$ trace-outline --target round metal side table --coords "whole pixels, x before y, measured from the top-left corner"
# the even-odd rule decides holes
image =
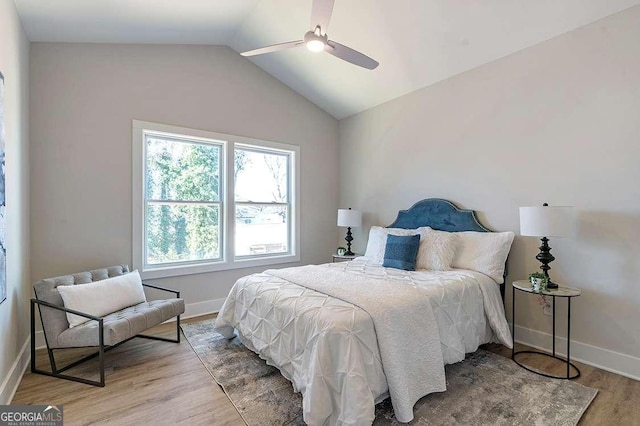
[[[531,283],[526,280],[513,281],[512,300],[512,331],[513,339],[512,360],[525,369],[534,373],[551,378],[564,379],[574,379],[580,376],[580,370],[570,361],[570,340],[571,318],[571,299],[581,295],[581,290],[569,287],[559,286],[558,288],[545,291],[536,292],[531,287]],[[535,350],[515,351],[515,314],[516,308],[515,299],[515,295],[517,291],[544,296],[549,296],[553,298],[552,306],[553,326],[552,354]],[[534,369],[517,361],[516,355],[527,353],[540,355],[556,359],[566,363],[566,375],[554,375]],[[556,298],[566,298],[567,302],[567,344],[566,359],[556,355]],[[575,370],[575,374],[571,374],[571,367]]]

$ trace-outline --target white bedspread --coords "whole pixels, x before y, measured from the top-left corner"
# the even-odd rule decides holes
[[[216,328],[230,337],[235,327],[245,345],[281,371],[303,395],[304,420],[309,424],[370,424],[373,420],[375,404],[387,396],[390,388],[392,397],[395,388],[400,389],[409,383],[394,382],[394,373],[388,371],[386,350],[393,355],[395,348],[384,346],[393,339],[389,336],[382,338],[375,319],[361,308],[345,301],[291,282],[304,279],[296,278],[296,272],[282,271],[256,274],[237,280],[216,321]],[[441,272],[422,271],[408,272],[370,264],[365,258],[349,262],[323,265],[312,268],[290,268],[290,270],[325,270],[332,281],[342,282],[342,275],[348,275],[359,287],[367,282],[377,289],[396,287],[401,294],[419,294],[428,300],[437,328],[443,364],[461,361],[466,353],[475,351],[480,344],[495,340],[511,347],[511,339],[497,285],[490,278],[478,273],[462,270]],[[421,324],[429,315],[428,305],[422,304],[421,310],[404,309],[405,323]],[[409,414],[395,407],[397,401],[392,400],[397,417],[405,422],[413,416],[411,396]],[[380,307],[402,302],[396,298],[388,303],[385,296]],[[410,337],[410,331],[403,326],[397,332]],[[381,314],[385,309],[363,307],[376,312],[373,316]],[[421,347],[422,342],[408,347]],[[421,305],[413,303],[414,308]]]
[[[413,420],[413,407],[416,401],[428,393],[439,392],[446,390],[444,367],[438,330],[432,308],[426,293],[420,289],[412,286],[400,285],[391,280],[381,279],[372,279],[364,275],[346,272],[315,265],[267,271],[266,273],[350,303],[361,308],[369,314],[373,321],[384,372],[387,380],[390,395],[396,418],[403,423]]]

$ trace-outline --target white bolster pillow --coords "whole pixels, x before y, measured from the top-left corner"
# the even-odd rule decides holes
[[[143,288],[141,278],[137,270],[130,273],[91,283],[59,286],[57,288],[63,300],[65,308],[75,310],[95,316],[101,317],[140,303],[147,302]],[[75,327],[88,321],[90,319],[66,312],[70,327]]]

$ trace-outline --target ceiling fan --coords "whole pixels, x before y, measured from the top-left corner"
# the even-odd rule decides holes
[[[313,29],[305,33],[303,40],[294,41],[282,43],[247,51],[241,53],[242,56],[251,56],[283,50],[298,47],[305,45],[311,52],[319,52],[324,51],[340,59],[367,69],[375,69],[379,64],[377,61],[359,52],[332,40],[329,40],[326,32],[329,24],[335,0],[313,0],[311,18],[311,26]]]

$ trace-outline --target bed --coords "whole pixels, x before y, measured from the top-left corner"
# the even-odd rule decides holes
[[[511,347],[512,342],[503,307],[506,255],[513,239],[512,232],[506,250],[495,256],[491,247],[469,257],[488,256],[501,257],[502,268],[483,273],[470,269],[408,271],[383,267],[371,245],[376,243],[372,229],[366,255],[348,262],[271,270],[241,278],[235,283],[216,320],[215,328],[228,338],[237,334],[243,344],[281,372],[303,396],[304,421],[309,425],[340,424],[366,425],[372,423],[376,404],[390,396],[397,420],[408,423],[413,417],[413,404],[427,393],[446,391],[444,365],[461,361],[482,344],[495,341]],[[398,217],[384,232],[403,234],[421,233],[421,243],[434,237],[486,238],[491,231],[479,223],[473,211],[459,209],[451,202],[439,199],[426,199],[399,213]]]

